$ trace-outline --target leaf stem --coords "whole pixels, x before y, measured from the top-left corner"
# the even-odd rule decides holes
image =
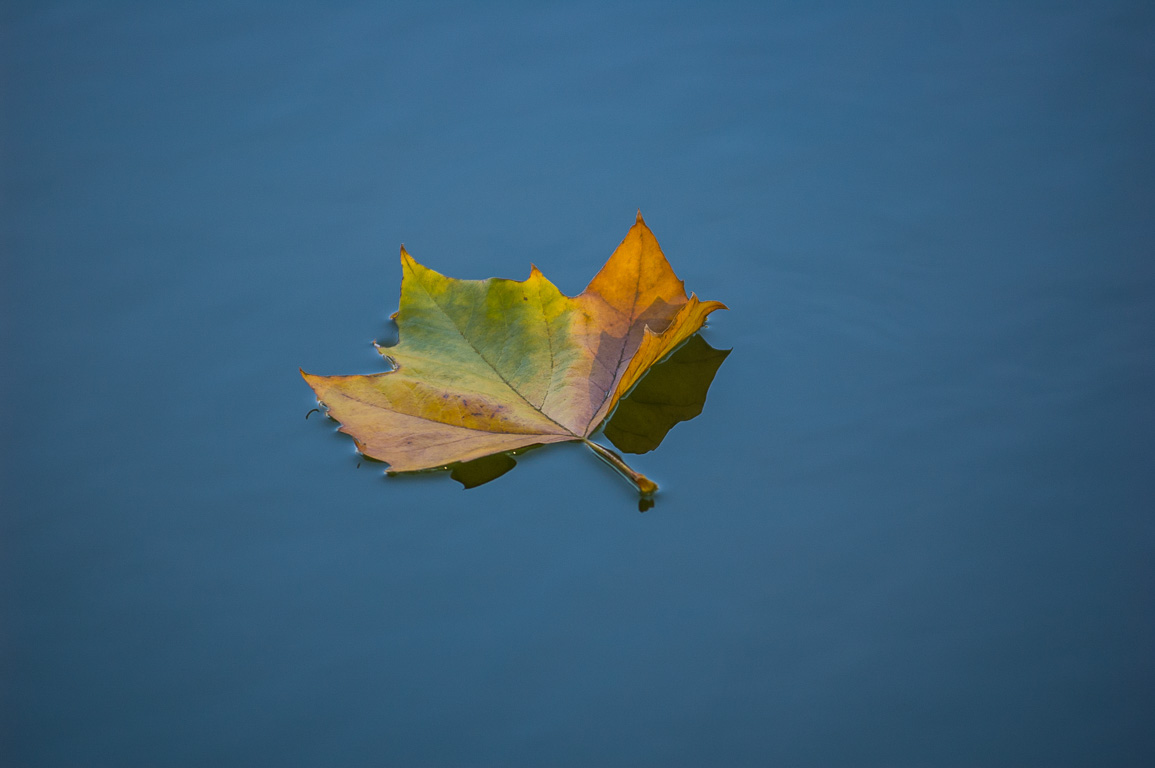
[[[582,441],[600,458],[612,467],[632,483],[643,497],[652,496],[658,489],[658,485],[648,478],[629,467],[619,455],[611,450],[589,440],[583,437]]]

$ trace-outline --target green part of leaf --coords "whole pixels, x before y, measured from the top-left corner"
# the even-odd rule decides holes
[[[692,419],[700,414],[717,371],[731,351],[714,349],[699,334],[695,334],[663,361],[654,366],[619,404],[604,429],[604,435],[622,452],[638,454],[654,450],[677,423]]]

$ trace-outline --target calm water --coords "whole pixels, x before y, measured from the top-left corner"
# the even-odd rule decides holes
[[[468,6],[187,4],[183,6],[14,3],[1,15],[3,513],[0,519],[0,762],[16,766],[1140,765],[1155,762],[1155,18],[1149,4],[821,4]],[[717,348],[732,348],[703,412],[634,465],[663,484],[655,509],[638,515],[634,491],[579,445],[537,450],[504,478],[466,493],[446,476],[385,480],[327,420],[302,418],[315,403],[296,368],[329,374],[383,370],[370,341],[383,337],[399,291],[398,244],[435,269],[458,277],[525,277],[532,261],[566,292],[579,292],[627,231],[639,206],[689,290],[727,303],[705,336]]]

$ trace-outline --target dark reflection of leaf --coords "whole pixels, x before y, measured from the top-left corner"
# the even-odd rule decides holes
[[[452,465],[451,477],[462,484],[467,489],[472,488],[498,478],[513,468],[516,464],[515,459],[508,453],[499,453],[473,460]]]
[[[620,450],[627,453],[644,453],[655,449],[674,425],[700,415],[713,377],[731,350],[715,350],[697,333],[662,362],[655,365],[627,396],[622,399],[604,429],[605,436]]]

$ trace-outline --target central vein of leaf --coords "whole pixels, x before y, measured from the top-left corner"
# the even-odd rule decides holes
[[[555,385],[556,364],[553,347],[553,330],[546,313],[544,300],[541,293],[541,285],[538,281],[536,288],[539,309],[541,313],[542,321],[545,328],[546,339],[550,356],[550,382],[542,398],[542,402],[539,411],[544,405]]]
[[[637,304],[640,286],[641,270],[640,265],[636,271],[635,287],[630,308],[629,319],[619,352],[619,358],[613,369],[613,375],[603,398],[602,405],[615,392],[617,382],[622,373],[622,363],[625,358],[625,353],[629,343],[630,333],[636,314]],[[591,433],[595,424],[595,420],[601,410],[601,405],[592,415],[584,431],[587,436]]]

